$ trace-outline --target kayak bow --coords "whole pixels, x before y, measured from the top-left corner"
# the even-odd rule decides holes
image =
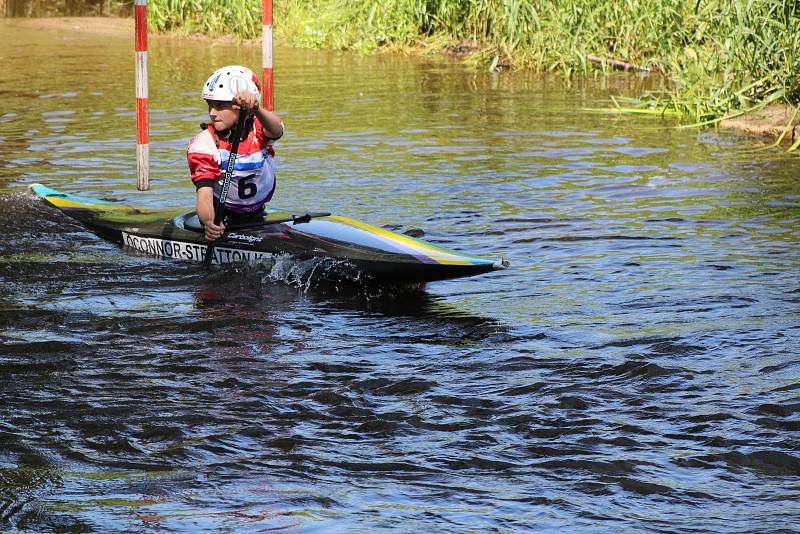
[[[302,260],[315,258],[338,261],[341,265],[356,268],[362,276],[372,281],[398,283],[420,283],[476,275],[509,267],[506,260],[492,260],[470,256],[348,218],[324,213],[308,213],[296,216],[286,211],[271,209],[262,220],[244,227],[230,228],[213,249],[212,262],[217,264],[242,262],[257,263],[287,254]],[[47,203],[80,222],[105,239],[150,255],[189,261],[203,262],[209,247],[195,213],[180,213],[141,209],[122,203],[83,197],[57,191],[40,184],[33,184],[29,189]]]

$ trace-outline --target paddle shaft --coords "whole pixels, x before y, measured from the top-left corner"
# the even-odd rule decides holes
[[[225,214],[225,204],[232,179],[239,146],[243,128],[247,118],[247,112],[240,109],[240,113],[234,131],[232,144],[228,160],[218,203],[215,206],[215,211],[214,224],[219,225],[223,221]],[[208,246],[204,260],[204,266],[210,266],[214,255],[214,250],[216,241],[211,241]]]

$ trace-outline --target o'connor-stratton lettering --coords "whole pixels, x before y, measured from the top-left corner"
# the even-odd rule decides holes
[[[191,261],[203,261],[207,250],[207,245],[197,244],[147,237],[142,237],[122,232],[124,246],[155,256]],[[215,247],[213,262],[218,263],[236,263],[240,262],[255,263],[272,258],[271,254],[258,251],[251,251],[221,247]]]

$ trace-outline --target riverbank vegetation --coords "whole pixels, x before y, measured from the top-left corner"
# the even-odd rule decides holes
[[[560,72],[567,76],[623,66],[665,77],[665,91],[644,95],[637,105],[656,111],[676,112],[700,123],[772,102],[800,103],[800,3],[787,0],[555,0],[547,3],[521,0],[275,0],[278,36],[292,45],[372,51],[385,47],[419,47],[468,52],[470,62],[495,68],[520,68]],[[231,30],[244,38],[257,38],[260,31],[259,0],[151,0],[152,23],[157,30],[177,30],[215,34]]]
[[[456,53],[478,67],[496,69],[529,69],[559,72],[566,76],[606,72],[619,67],[661,77],[663,90],[642,95],[639,99],[618,104],[620,109],[635,107],[640,111],[675,114],[701,125],[776,102],[794,106],[800,104],[800,0],[552,0],[545,2],[530,0],[275,0],[276,35],[281,41],[294,46],[358,50],[364,52],[397,48]],[[148,0],[152,30],[216,36],[231,34],[247,40],[261,37],[261,0]],[[124,11],[133,0],[59,0],[107,5],[110,10]]]

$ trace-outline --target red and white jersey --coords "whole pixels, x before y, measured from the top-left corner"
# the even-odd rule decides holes
[[[259,121],[254,119],[253,125],[246,139],[242,140],[239,145],[233,173],[225,204],[225,210],[235,213],[250,213],[258,210],[272,198],[276,185],[273,140],[267,137]],[[193,138],[189,143],[187,150],[187,157],[192,180],[197,188],[208,186],[214,187],[214,197],[219,198],[231,148],[231,143],[219,138],[211,124],[207,129]]]

